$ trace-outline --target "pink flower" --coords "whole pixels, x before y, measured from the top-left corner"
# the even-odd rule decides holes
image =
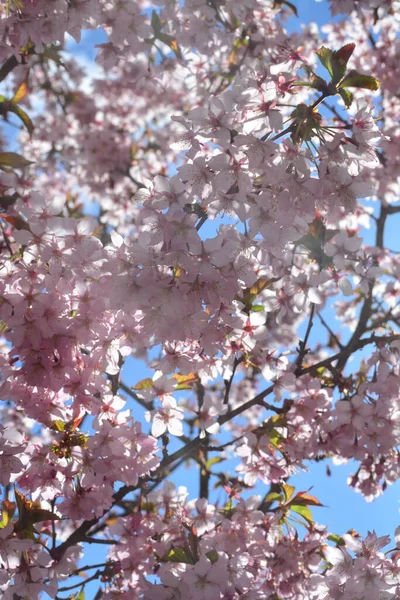
[[[33,544],[32,540],[23,539],[19,539],[16,537],[12,537],[14,529],[13,523],[10,523],[0,530],[0,558],[6,569],[15,569],[20,563],[21,552],[28,550]]]
[[[361,396],[355,395],[349,400],[342,400],[336,403],[335,408],[335,413],[336,419],[335,421],[339,426],[345,424],[350,424],[359,431],[364,431],[372,413],[372,409],[371,405],[366,403]]]
[[[216,507],[213,505],[208,503],[207,499],[201,498],[190,502],[186,505],[188,510],[196,510],[198,514],[194,516],[192,521],[195,528],[198,536],[200,536],[214,528],[215,524],[215,517]]]
[[[180,437],[179,436],[183,435],[183,430],[182,421],[184,416],[184,412],[181,408],[177,408],[176,400],[170,396],[166,396],[162,398],[162,407],[158,410],[147,412],[146,415],[147,420],[152,421],[152,425],[151,432],[154,437],[159,437],[167,431],[172,435]]]
[[[194,600],[220,600],[221,596],[221,588],[224,588],[228,575],[226,562],[221,557],[221,564],[218,564],[220,559],[213,565],[206,556],[202,555],[199,560],[192,569],[188,569],[183,575],[183,580],[189,587],[191,591],[191,598]]]

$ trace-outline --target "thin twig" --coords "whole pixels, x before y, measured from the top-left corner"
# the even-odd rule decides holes
[[[307,352],[307,344],[308,340],[313,324],[313,320],[315,309],[315,303],[311,303],[311,307],[309,319],[307,328],[305,336],[303,342],[301,339],[299,342],[299,353],[296,362],[295,376],[301,371],[304,358]]]
[[[341,343],[336,335],[332,330],[325,320],[322,316],[320,312],[318,312],[317,315],[321,322],[324,327],[326,328],[330,335],[334,340],[337,346],[342,350],[344,347],[342,343]]]

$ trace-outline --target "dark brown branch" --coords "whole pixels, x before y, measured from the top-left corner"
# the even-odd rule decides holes
[[[296,363],[295,375],[301,372],[303,360],[307,352],[307,344],[308,340],[313,324],[313,320],[315,309],[315,304],[311,302],[311,307],[309,319],[307,328],[305,336],[303,342],[301,339],[299,342],[299,351]]]
[[[138,394],[136,394],[134,390],[133,390],[123,382],[119,381],[119,388],[126,394],[137,402],[141,406],[147,410],[149,410],[153,409],[153,403],[151,402],[147,402],[141,398]]]
[[[224,405],[227,405],[229,401],[229,396],[234,377],[237,368],[241,361],[241,359],[238,359],[235,355],[234,362],[232,369],[232,373],[229,379],[230,380],[224,380],[225,388],[224,400],[223,401]]]
[[[323,317],[319,311],[317,315],[320,320],[322,324],[327,330],[332,339],[333,339],[338,347],[342,350],[344,347],[343,345],[335,334],[330,327]]]
[[[338,361],[336,367],[339,371],[343,370],[349,358],[357,346],[362,336],[366,331],[372,311],[374,282],[372,281],[369,285],[369,291],[361,310],[359,319],[355,330],[348,343],[342,351],[342,355]],[[377,221],[376,240],[376,246],[383,249],[385,223],[388,215],[388,207],[381,204],[381,211]]]
[[[17,59],[15,55],[9,57],[0,69],[0,82],[4,80],[12,71],[15,68],[20,64]]]
[[[378,336],[374,334],[371,337],[358,340],[357,344],[354,346],[353,351],[354,352],[363,348],[368,345],[373,343],[378,344],[390,343],[394,341],[400,340],[400,334],[395,334],[387,336]],[[309,373],[314,373],[318,370],[324,367],[329,368],[337,359],[338,361],[345,355],[347,348],[347,345],[343,350],[315,364],[308,367],[302,369],[300,376]],[[338,368],[336,365],[336,369]]]
[[[85,537],[82,541],[86,543],[93,544],[113,545],[117,545],[120,543],[116,540],[110,540],[98,538],[91,537],[89,536],[85,536]]]

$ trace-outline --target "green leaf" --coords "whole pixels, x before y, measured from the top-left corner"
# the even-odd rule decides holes
[[[12,99],[11,100],[12,103],[18,104],[19,102],[25,98],[28,93],[29,90],[27,80],[25,79],[18,88],[15,93]]]
[[[290,507],[291,511],[292,511],[298,514],[303,517],[306,521],[312,524],[313,523],[313,519],[311,511],[308,506],[306,506],[299,504],[291,504]]]
[[[169,35],[164,33],[160,33],[157,39],[158,39],[169,47],[175,54],[179,59],[182,59],[182,54],[177,41],[176,39]]]
[[[274,4],[274,8],[284,5],[285,5],[292,10],[296,17],[298,17],[298,12],[296,7],[293,3],[288,0],[275,0]]]
[[[151,23],[154,33],[154,37],[158,40],[167,45],[175,54],[178,58],[182,59],[182,54],[176,39],[170,35],[162,32],[165,22],[162,22],[157,12],[153,10],[152,14]]]
[[[270,444],[276,448],[279,448],[282,439],[282,435],[274,428],[269,431],[268,435]]]
[[[333,542],[334,543],[338,546],[342,546],[346,544],[345,543],[344,539],[340,536],[336,534],[330,534],[327,538],[328,540]]]
[[[234,507],[233,506],[232,498],[230,498],[227,503],[223,506],[222,511],[223,512],[225,517],[229,519],[231,518],[235,511]],[[218,484],[218,483],[214,486],[216,490],[217,487],[222,487],[223,484]]]
[[[259,278],[251,287],[243,290],[243,297],[237,297],[237,299],[245,304],[245,309],[248,313],[252,308],[252,303],[256,298],[262,291],[270,286],[273,280],[269,280],[265,278]]]
[[[15,488],[14,492],[18,510],[18,519],[14,524],[14,532],[21,535],[23,538],[34,539],[37,532],[33,525],[47,520],[54,521],[62,519],[54,513],[46,509],[42,509],[39,502],[34,502],[29,500]]]
[[[326,80],[319,76],[315,75],[313,75],[311,79],[311,82],[309,82],[309,86],[319,91],[325,91],[328,89],[328,85],[326,81]]]
[[[205,465],[208,471],[214,464],[217,464],[223,461],[225,459],[221,458],[223,457],[217,456],[209,459],[205,464]]]
[[[332,64],[331,62],[333,53],[331,49],[324,47],[326,46],[322,46],[316,53],[322,65],[327,69],[331,76],[333,76],[333,69]]]
[[[285,483],[282,484],[282,489],[284,493],[285,498],[285,502],[289,502],[290,498],[292,498],[293,495],[295,491],[295,487]]]
[[[136,385],[132,387],[133,390],[137,390],[140,391],[150,389],[153,387],[153,380],[150,378],[145,378],[137,383]]]
[[[344,46],[337,51],[333,52],[331,59],[331,63],[333,71],[332,79],[336,83],[343,77],[346,71],[347,64],[355,48],[355,43],[349,43]]]
[[[0,529],[5,528],[11,520],[13,517],[17,506],[15,502],[10,502],[10,501],[6,499],[2,502],[1,511],[2,520],[0,523]]]
[[[281,501],[282,498],[281,494],[280,494],[276,492],[271,492],[266,496],[265,500],[268,504],[268,502]]]
[[[65,423],[60,419],[58,419],[53,422],[51,429],[61,432],[65,431]]]
[[[175,389],[176,390],[185,390],[192,389],[198,380],[198,376],[194,373],[190,373],[185,375],[178,373],[173,375],[172,375],[171,379],[176,379],[177,383]]]
[[[317,216],[309,226],[309,232],[302,237],[297,243],[300,244],[310,251],[310,258],[316,261],[319,265],[324,267],[333,265],[332,258],[327,256],[324,252],[324,245],[334,237],[338,232],[338,230],[327,229],[324,224],[322,219]]]
[[[4,152],[0,154],[0,169],[7,170],[7,168],[22,168],[30,164],[33,164],[33,162],[26,159],[22,156],[16,153],[12,152]]]
[[[207,552],[206,551],[206,555],[212,564],[215,564],[218,560],[218,554],[216,550],[211,550]]]
[[[264,310],[264,306],[262,305],[254,305],[251,307],[251,311],[254,312],[260,312]]]
[[[62,60],[61,55],[62,48],[60,45],[52,44],[44,47],[44,51],[40,55],[44,61],[52,61],[61,66],[65,68],[66,67]]]
[[[339,94],[343,100],[346,107],[347,108],[349,108],[351,106],[353,99],[353,95],[349,90],[345,89],[339,89]]]
[[[160,18],[158,13],[154,10],[152,11],[151,24],[151,25],[156,36],[161,32],[163,25]]]
[[[194,561],[187,555],[186,551],[180,548],[171,548],[163,559],[165,562],[180,563],[190,564],[194,564]]]
[[[287,5],[293,12],[297,18],[299,16],[298,13],[296,6],[291,2],[290,2],[287,0],[283,0],[283,4]]]
[[[5,0],[4,5],[5,3],[5,7],[6,17],[10,16],[11,11],[19,11],[23,10],[24,6],[22,2],[22,0]]]
[[[290,83],[290,86],[293,87],[311,87],[313,88],[314,86],[312,81],[304,81],[298,80],[300,81],[294,81]]]
[[[372,76],[359,73],[355,70],[351,70],[340,83],[340,88],[345,88],[349,87],[356,88],[366,89],[374,91],[378,89],[380,85],[379,81]]]

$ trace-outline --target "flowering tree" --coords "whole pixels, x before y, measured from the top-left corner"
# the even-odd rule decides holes
[[[290,477],[314,462],[331,458],[356,464],[350,485],[370,501],[400,478],[400,283],[400,255],[386,247],[385,226],[398,212],[400,80],[399,2],[392,0],[330,0],[332,14],[341,16],[319,31],[315,23],[288,33],[286,21],[296,19],[296,5],[286,0],[115,0],[3,0],[0,9],[0,112],[4,122],[0,153],[1,418],[0,433],[0,589],[5,600],[46,598],[154,600],[386,600],[400,598],[400,529],[392,537],[332,532],[314,520],[319,498],[290,484]],[[79,41],[82,29],[103,29],[108,39],[98,46],[96,76],[89,79],[82,66],[64,47],[66,33]],[[184,464],[197,471],[198,496],[172,483],[170,475]],[[129,387],[123,379],[133,357],[144,362],[152,374]],[[373,245],[363,244],[361,227],[374,231]]]

